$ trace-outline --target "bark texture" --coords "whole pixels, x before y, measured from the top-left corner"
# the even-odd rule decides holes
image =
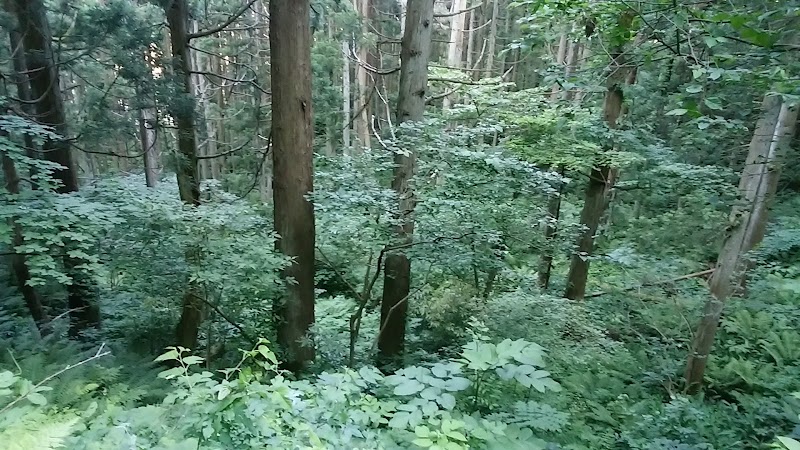
[[[284,359],[287,370],[301,371],[315,358],[315,349],[307,334],[314,321],[315,227],[313,206],[305,197],[313,191],[313,131],[311,89],[311,33],[308,19],[310,7],[308,0],[271,0],[269,6],[272,94],[273,180],[275,229],[279,236],[277,249],[294,260],[283,275],[295,281],[287,283],[285,296],[274,305],[278,342],[285,352]]]
[[[67,131],[64,107],[61,95],[58,68],[52,48],[52,36],[46,14],[46,9],[42,0],[12,0],[10,5],[15,9],[16,17],[25,51],[26,72],[29,80],[32,98],[35,103],[36,121],[44,125],[52,126],[58,135],[65,136]],[[44,142],[43,151],[46,160],[62,165],[62,169],[54,171],[54,177],[62,182],[57,192],[64,193],[78,191],[78,182],[70,152],[69,142],[63,139],[52,139]]]
[[[462,58],[464,47],[464,33],[466,26],[466,13],[462,12],[466,10],[466,0],[453,0],[450,10],[451,17],[450,18],[450,29],[449,40],[447,48],[447,64],[450,68],[457,69],[462,69]],[[443,109],[449,109],[456,100],[456,96],[452,94],[443,98]]]
[[[372,112],[372,106],[370,100],[370,75],[366,67],[371,58],[369,49],[365,43],[361,43],[358,48],[358,63],[355,68],[357,92],[357,102],[355,106],[357,114],[354,124],[356,135],[360,145],[360,149],[371,147],[371,132],[370,127]],[[355,0],[355,4],[362,23],[362,35],[367,36],[370,31],[371,20],[372,0]]]
[[[397,116],[397,122],[419,121],[423,118],[428,80],[428,65],[430,56],[433,21],[434,0],[408,0],[404,33],[401,45],[401,68]],[[410,289],[410,262],[404,251],[392,251],[387,256],[384,268],[384,284],[381,308],[381,325],[378,338],[379,357],[382,362],[390,361],[402,354],[404,348],[406,319],[407,299]],[[414,226],[413,214],[414,206],[414,193],[410,182],[415,170],[415,155],[412,148],[405,154],[396,153],[392,187],[399,196],[399,210],[401,224],[396,230],[396,243],[401,245],[411,243]]]
[[[706,304],[693,341],[685,372],[686,387],[689,392],[696,392],[701,388],[705,370],[725,303],[743,284],[748,267],[752,264],[747,254],[763,240],[767,223],[769,205],[775,193],[780,174],[779,162],[784,149],[793,136],[798,115],[797,105],[787,105],[779,95],[767,95],[763,103],[763,115],[758,124],[750,143],[746,163],[740,179],[739,189],[742,202],[733,209],[731,216],[733,226],[720,251],[714,272],[709,282],[710,296]]]
[[[170,32],[170,38],[172,58],[172,74],[180,87],[179,97],[174,99],[169,106],[169,111],[176,121],[177,127],[178,149],[179,156],[176,171],[180,197],[183,202],[196,207],[200,202],[199,188],[198,163],[196,145],[195,110],[194,85],[191,74],[191,51],[189,45],[189,10],[186,0],[165,0],[165,11]]]
[[[344,127],[342,137],[343,141],[344,153],[348,155],[351,153],[351,85],[349,48],[349,44],[347,40],[343,40],[342,45],[343,60],[342,79],[343,111],[342,109]]]
[[[156,122],[154,110],[150,108],[142,108],[140,112],[139,124],[140,138],[143,156],[146,185],[149,187],[156,187],[158,180],[158,159]]]
[[[543,252],[539,262],[538,273],[538,284],[543,289],[548,289],[549,287],[552,265],[554,250],[552,246],[556,236],[560,215],[563,187],[564,183],[559,180],[556,187],[556,192],[550,195],[548,201],[546,222],[544,229],[544,236],[547,247]],[[560,174],[563,176],[563,169]]]
[[[77,192],[79,187],[75,167],[71,157],[69,142],[63,138],[67,133],[67,125],[63,101],[60,90],[60,81],[57,62],[51,44],[52,36],[46,14],[46,9],[42,0],[15,0],[5,2],[15,15],[20,32],[21,41],[25,51],[25,72],[28,76],[30,91],[38,123],[52,127],[61,139],[48,139],[43,146],[43,153],[46,159],[62,166],[61,170],[56,170],[52,175],[62,183],[57,189],[57,193],[68,193]],[[66,274],[71,278],[72,282],[67,288],[68,305],[70,321],[69,336],[77,337],[90,327],[100,327],[100,310],[94,299],[93,282],[90,274],[80,267],[84,261],[65,255],[63,262]]]
[[[179,96],[170,103],[169,110],[177,125],[178,158],[176,169],[176,174],[180,198],[186,205],[195,206],[200,205],[200,197],[195,122],[195,103],[193,82],[191,74],[191,54],[189,44],[189,10],[186,0],[164,0],[164,6],[170,33],[172,61],[172,74],[180,87]],[[203,319],[205,306],[198,286],[189,282],[182,300],[181,316],[176,329],[176,345],[190,349],[196,349],[199,329]],[[198,249],[189,249],[186,253],[186,258],[189,265],[197,265],[199,258]]]

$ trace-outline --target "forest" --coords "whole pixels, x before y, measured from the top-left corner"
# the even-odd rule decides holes
[[[800,450],[800,0],[0,0],[0,450],[220,450],[224,449],[411,450]]]

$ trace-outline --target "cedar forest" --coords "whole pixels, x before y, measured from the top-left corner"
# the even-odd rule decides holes
[[[800,1],[790,0],[0,0],[0,448],[25,450],[356,449],[651,450],[800,449]]]

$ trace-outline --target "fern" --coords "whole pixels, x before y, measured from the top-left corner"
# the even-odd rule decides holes
[[[6,424],[0,435],[0,440],[8,450],[52,450],[64,448],[66,439],[77,430],[78,418],[53,417],[40,412],[32,412],[27,409],[28,413],[16,418],[11,424]]]

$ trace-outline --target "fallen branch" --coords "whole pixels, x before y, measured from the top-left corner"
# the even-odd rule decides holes
[[[626,292],[638,289],[644,287],[656,286],[658,285],[690,279],[712,274],[715,269],[710,269],[681,276],[675,278],[645,283],[639,285],[626,287],[619,290],[614,290],[602,291],[590,294],[584,296],[584,298],[594,298],[614,292]]]
[[[94,355],[77,363],[68,365],[66,367],[47,377],[35,385],[24,394],[19,396],[0,410],[0,415],[12,408],[15,405],[26,398],[30,393],[36,393],[38,388],[62,374],[70,370],[110,354],[111,352],[107,350],[103,351],[105,348],[105,343],[103,343]]]

